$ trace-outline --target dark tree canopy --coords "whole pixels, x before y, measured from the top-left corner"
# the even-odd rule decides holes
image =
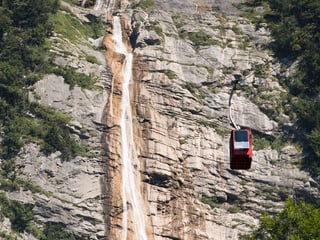
[[[46,45],[47,40],[53,29],[53,24],[50,20],[50,17],[57,12],[59,5],[59,0],[0,0],[0,126],[2,126],[0,150],[0,157],[7,159],[14,157],[25,143],[29,141],[36,141],[40,144],[44,151],[48,153],[60,150],[64,159],[69,159],[77,151],[75,142],[70,138],[70,134],[63,117],[46,108],[29,102],[27,88],[39,80],[49,67],[48,57],[48,53]],[[30,115],[38,116],[37,120],[33,119]],[[57,130],[52,134],[53,129]],[[63,119],[59,121],[56,119]]]
[[[281,83],[289,90],[289,100],[291,107],[287,110],[295,113],[299,132],[305,134],[302,140],[305,150],[309,153],[302,163],[304,168],[313,174],[318,175],[320,171],[320,64],[320,1],[308,0],[247,0],[246,6],[255,7],[263,5],[265,10],[263,21],[267,22],[275,41],[271,45],[275,55],[285,64],[297,62],[298,66],[296,73],[292,76],[288,78],[282,79]],[[260,240],[297,239],[302,240],[319,239],[320,233],[320,210],[316,203],[308,204],[302,199],[297,204],[290,198],[286,203],[284,210],[278,214],[271,216],[266,215],[262,218],[260,227],[249,236],[242,236],[242,239]]]
[[[276,240],[295,239],[304,240],[319,239],[320,233],[320,212],[319,208],[316,208],[310,204],[307,204],[303,201],[297,204],[290,198],[286,203],[284,210],[277,215],[273,216],[268,216],[266,215],[262,218],[260,227],[250,236],[243,236],[242,239],[253,240]]]
[[[261,5],[268,6],[264,15],[264,20],[268,23],[275,41],[272,45],[275,55],[287,62],[298,61],[298,68],[296,74],[288,78],[283,81],[284,86],[288,88],[291,98],[289,101],[292,106],[287,110],[295,113],[298,127],[305,133],[304,144],[305,150],[311,154],[308,157],[304,162],[304,167],[312,173],[317,175],[320,171],[320,153],[318,144],[320,140],[320,45],[320,1],[308,0],[248,0],[247,4],[254,7]]]

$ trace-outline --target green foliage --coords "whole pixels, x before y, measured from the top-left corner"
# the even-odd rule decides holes
[[[97,21],[84,24],[74,15],[71,12],[59,11],[55,15],[51,15],[50,20],[52,23],[54,31],[62,35],[69,40],[74,43],[78,43],[84,38],[86,39],[90,37],[95,39],[104,35],[105,31],[103,22],[98,18]]]
[[[196,49],[200,47],[203,46],[215,45],[219,43],[216,40],[212,39],[211,35],[200,31],[198,32],[194,32],[180,31],[179,33],[179,37],[184,39],[188,39],[192,42]]]
[[[240,42],[238,47],[240,48],[238,49],[245,50],[246,50],[249,45],[249,40],[250,39],[246,38],[244,39]]]
[[[0,189],[7,191],[18,191],[22,189],[25,190],[29,190],[34,193],[40,193],[49,197],[52,195],[50,193],[44,190],[39,186],[29,181],[23,179],[17,178],[15,162],[14,159],[12,159],[1,162],[0,167]]]
[[[270,145],[270,140],[267,139],[256,134],[255,136],[254,134],[253,141],[254,150],[256,151],[269,148],[271,144]]]
[[[1,166],[0,171],[0,175],[4,177],[6,179],[10,180],[14,180],[15,178],[14,171],[15,173],[15,161],[12,159],[8,159],[10,160],[3,161],[0,166]]]
[[[0,230],[0,239],[9,240],[17,240],[17,237],[14,237],[10,235],[5,232],[1,232]]]
[[[309,141],[310,141],[310,145],[317,158],[319,158],[320,160],[320,129],[315,129],[317,128],[313,129],[308,137]]]
[[[33,235],[36,239],[44,239],[45,237],[45,236],[41,229],[38,228],[37,225],[32,222],[31,222],[26,229],[26,231]]]
[[[16,232],[23,232],[25,231],[42,240],[79,240],[83,238],[77,236],[72,233],[68,232],[65,225],[58,223],[52,223],[50,222],[45,225],[43,232],[37,227],[35,225],[33,222],[34,215],[32,210],[33,206],[30,204],[26,204],[16,201],[12,201],[8,198],[4,192],[0,192],[0,221],[5,217],[10,219],[12,230]],[[11,240],[16,238],[9,235],[5,233],[0,233],[0,238]]]
[[[302,166],[309,170],[312,174],[316,174],[320,172],[319,138],[320,120],[320,42],[320,27],[319,23],[320,7],[320,2],[311,0],[247,0],[242,6],[250,7],[253,12],[259,6],[263,6],[264,10],[264,14],[260,18],[259,22],[266,21],[275,40],[270,46],[279,59],[284,59],[288,67],[294,60],[299,63],[296,73],[288,78],[279,75],[279,81],[288,89],[290,94],[288,100],[290,103],[290,107],[286,107],[285,111],[296,120],[298,125],[306,135],[300,135],[298,140],[303,141],[304,150],[310,153],[308,157],[303,162]],[[256,74],[261,75],[265,75],[264,70],[262,67]]]
[[[62,151],[62,159],[69,159],[77,152],[79,152],[79,147],[70,136],[70,132],[66,126],[69,120],[61,114],[57,113],[51,109],[39,106],[33,103],[29,103],[27,90],[28,86],[32,85],[39,80],[41,76],[48,67],[48,63],[45,59],[46,51],[46,39],[51,33],[53,26],[50,17],[57,12],[58,6],[58,0],[27,0],[23,1],[0,1],[0,8],[1,15],[0,22],[7,25],[0,27],[0,124],[2,128],[3,135],[0,147],[0,156],[7,159],[14,157],[20,150],[23,145],[29,142],[36,142],[42,145],[44,151],[48,153],[55,151]],[[92,86],[93,78],[69,69],[59,71],[72,86],[77,84],[83,87],[88,87]],[[31,116],[36,116],[36,120]]]
[[[164,35],[164,33],[158,21],[150,21],[148,25],[146,27],[147,30],[154,30],[157,34],[158,36],[163,37]],[[157,43],[160,44],[160,41]]]
[[[286,139],[283,139],[282,137],[278,137],[274,139],[271,144],[271,148],[277,150],[279,152],[286,144],[290,144],[289,143]]]
[[[67,240],[65,239],[71,240],[75,240],[80,239],[73,234],[67,231],[65,225],[58,223],[48,222],[45,227],[44,232],[45,237],[41,238],[41,240]]]
[[[94,84],[97,79],[95,78],[93,74],[87,75],[86,74],[77,72],[76,70],[70,67],[63,67],[65,68],[58,67],[48,68],[48,72],[56,74],[64,77],[65,82],[69,84],[72,89],[73,87],[77,85],[83,88],[89,89],[93,89],[94,88]]]
[[[164,72],[167,77],[171,80],[175,79],[176,77],[176,75],[174,71],[170,70],[165,70]]]
[[[63,160],[68,160],[85,150],[70,136],[70,129],[65,125],[70,121],[70,117],[55,111],[49,107],[42,106],[36,103],[30,103],[28,107],[29,111],[37,118],[34,119],[27,115],[19,116],[11,116],[14,118],[7,123],[5,130],[5,137],[2,143],[1,154],[8,158],[15,155],[25,143],[32,142],[36,142],[41,145],[43,151],[49,154],[56,151],[60,151],[62,154],[61,156]]]
[[[46,39],[51,33],[53,24],[49,21],[50,15],[55,14],[58,8],[58,0],[26,0],[24,1],[0,1],[0,8],[1,15],[0,22],[5,24],[0,26],[0,124],[2,127],[2,139],[0,149],[0,156],[4,158],[9,159],[17,154],[25,143],[32,141],[39,141],[39,137],[44,140],[46,129],[50,129],[50,125],[57,125],[66,129],[64,125],[67,121],[60,122],[56,122],[57,118],[49,119],[54,115],[47,112],[47,116],[36,111],[41,108],[35,108],[29,103],[28,98],[27,88],[39,79],[48,64],[45,59],[46,51]],[[39,119],[35,120],[30,116],[35,113]]]
[[[98,60],[95,56],[88,55],[87,54],[85,58],[86,60],[87,61],[94,64],[100,64]]]
[[[11,214],[13,214],[10,218],[12,226],[12,227],[15,231],[22,232],[26,229],[30,222],[33,218],[32,205],[26,204],[25,204],[18,202],[12,201],[11,208]]]
[[[33,206],[29,204],[24,204],[17,201],[13,201],[9,200],[5,194],[6,193],[0,192],[0,218],[5,217],[9,218],[11,222],[12,226],[12,229],[18,232],[22,232],[25,231],[30,224],[33,218],[33,214],[32,210]]]
[[[49,153],[56,151],[61,151],[63,160],[67,160],[85,150],[70,137],[70,131],[67,126],[70,118],[47,107],[41,106],[36,103],[30,103],[28,99],[28,88],[39,80],[48,68],[50,63],[46,60],[48,55],[47,38],[52,34],[53,26],[52,16],[58,11],[58,0],[18,0],[14,1],[2,0],[0,4],[0,123],[1,129],[0,156],[1,160],[0,173],[0,188],[7,191],[28,190],[50,196],[50,194],[34,184],[16,177],[16,169],[14,158],[24,144],[31,142],[35,142],[39,144],[44,152]],[[44,236],[40,230],[33,224],[33,218],[32,205],[10,200],[4,193],[0,191],[0,221],[5,217],[10,219],[12,230],[16,232],[28,232],[39,238]],[[71,73],[76,79],[71,78],[70,83],[83,86],[91,85],[91,81],[87,78]],[[0,232],[0,239],[16,239],[6,233]],[[98,33],[99,28],[96,24],[91,31],[93,36]]]
[[[188,90],[189,92],[194,93],[198,87],[197,84],[196,84],[192,82],[189,82],[185,83],[182,87]]]
[[[55,123],[58,125],[64,125],[68,123],[71,119],[71,117],[62,113],[56,111],[50,107],[46,106],[43,106],[35,102],[34,102],[30,104],[30,109],[34,115],[38,118],[51,123]]]
[[[267,75],[268,66],[267,66],[264,64],[257,64],[254,68],[254,75],[257,77],[265,78]]]
[[[238,35],[243,34],[242,30],[236,25],[233,25],[232,27],[232,31],[236,34]]]
[[[65,225],[58,223],[52,223],[50,222],[45,225],[43,232],[37,227],[35,225],[33,222],[34,215],[32,210],[33,206],[29,204],[25,204],[17,201],[12,201],[8,198],[4,192],[0,192],[0,221],[5,217],[10,219],[12,230],[16,232],[23,232],[25,231],[42,240],[78,240],[83,239],[67,231]],[[5,233],[0,233],[0,238],[5,239],[12,240],[16,238],[9,235]]]
[[[274,216],[269,216],[265,215],[261,221],[261,226],[250,235],[248,236],[242,236],[241,239],[262,240],[295,239],[303,240],[318,239],[320,235],[320,209],[313,206],[302,201],[297,204],[291,199],[287,199],[284,210],[278,214]]]
[[[48,153],[52,153],[56,151],[61,151],[62,155],[62,160],[69,160],[74,156],[79,154],[82,150],[81,146],[74,141],[70,136],[70,135],[69,131],[65,128],[53,125],[48,129],[47,130],[46,134],[44,137],[45,144],[43,148],[44,151]]]
[[[140,8],[145,10],[150,9],[154,9],[155,5],[155,4],[154,0],[140,0],[138,3],[134,4],[132,4],[132,8]]]
[[[182,88],[188,89],[187,90],[200,101],[204,100],[207,96],[207,93],[202,90],[201,87],[196,84],[192,82],[188,82],[184,84],[183,83]]]
[[[21,188],[25,190],[29,190],[34,193],[39,193],[44,195],[50,198],[51,194],[43,189],[38,185],[32,183],[32,182],[17,178],[16,180],[15,178],[15,183],[18,185],[19,189]]]
[[[227,210],[229,211],[227,212],[233,213],[237,213],[241,211],[241,209],[237,206],[230,206]]]
[[[216,198],[217,197],[213,197],[203,196],[201,199],[202,202],[209,205],[212,208],[219,208],[221,205]]]
[[[63,160],[69,160],[74,156],[82,154],[86,150],[78,144],[70,135],[70,131],[66,124],[70,121],[70,117],[55,111],[48,107],[42,106],[36,103],[32,103],[31,108],[34,114],[41,119],[42,124],[38,126],[37,132],[34,131],[40,139],[43,139],[42,149],[47,153],[52,153],[59,150],[62,154],[61,156]]]

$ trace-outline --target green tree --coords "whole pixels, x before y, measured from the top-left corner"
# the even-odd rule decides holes
[[[242,236],[241,239],[260,240],[314,240],[319,239],[320,233],[320,210],[316,208],[310,204],[307,204],[303,201],[297,204],[291,199],[287,199],[284,210],[278,214],[274,216],[264,216],[261,221],[261,226],[249,236]]]
[[[0,156],[5,159],[9,159],[14,157],[25,143],[32,141],[39,143],[47,154],[56,151],[62,151],[62,159],[69,159],[81,150],[75,142],[70,136],[69,130],[66,126],[69,120],[67,117],[55,112],[51,109],[29,102],[28,97],[28,87],[40,79],[43,73],[49,69],[49,62],[46,61],[47,49],[45,43],[53,28],[50,16],[57,12],[59,0],[0,0],[0,121],[1,131]],[[73,84],[81,82],[81,86],[91,84],[89,77],[85,77],[80,74],[76,75],[71,71],[67,71],[68,80]]]
[[[313,151],[318,158],[320,158],[320,129],[316,128],[312,130],[310,135],[308,137],[310,141],[310,145],[313,150]]]
[[[313,174],[317,174],[320,170],[320,158],[319,149],[317,145],[319,141],[318,132],[320,128],[320,26],[319,22],[320,10],[320,1],[308,0],[247,0],[247,6],[255,7],[261,5],[265,6],[265,12],[264,19],[269,25],[274,41],[270,46],[274,51],[275,55],[286,64],[296,62],[298,63],[297,71],[291,76],[281,83],[289,90],[291,106],[286,109],[288,113],[296,113],[291,115],[296,117],[297,125],[303,134],[296,136],[303,142],[304,150],[310,154],[303,162],[302,166]]]
[[[46,224],[44,231],[44,233],[46,237],[41,240],[64,240],[69,239],[67,240],[72,240],[81,239],[79,238],[75,238],[77,237],[73,234],[67,231],[66,232],[66,227],[65,225],[61,223],[56,223],[50,222]]]
[[[15,231],[22,232],[28,227],[30,223],[33,218],[32,205],[28,204],[25,204],[17,202],[13,202],[12,205],[12,214],[13,212],[11,219],[12,227]]]
[[[32,210],[33,206],[29,204],[25,204],[17,201],[11,201],[11,200],[7,198],[6,194],[2,192],[0,192],[0,220],[4,217],[6,217],[10,219],[12,226],[13,230],[17,231],[18,232],[22,232],[26,230],[26,229],[30,224],[33,219],[33,214]]]

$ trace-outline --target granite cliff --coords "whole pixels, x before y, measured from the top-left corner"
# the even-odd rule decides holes
[[[282,112],[286,103],[283,97],[286,93],[276,78],[276,74],[290,74],[291,67],[284,73],[280,71],[280,64],[266,47],[272,40],[267,27],[262,24],[257,27],[241,15],[235,4],[242,0],[218,1],[171,0],[133,1],[110,0],[105,1],[80,1],[76,4],[61,3],[68,11],[63,14],[71,14],[83,23],[90,22],[89,16],[101,17],[105,25],[106,34],[97,40],[84,38],[75,43],[56,33],[51,39],[55,63],[61,66],[68,66],[98,79],[95,89],[70,88],[61,76],[47,75],[30,90],[30,100],[49,106],[73,118],[69,126],[75,139],[89,149],[85,156],[79,156],[69,161],[62,161],[59,152],[47,156],[40,152],[40,147],[35,144],[29,144],[22,149],[16,160],[18,177],[40,187],[44,191],[14,191],[6,193],[10,199],[32,204],[38,228],[47,223],[61,223],[79,239],[124,239],[144,239],[156,240],[173,239],[208,239],[212,240],[239,239],[240,234],[247,233],[257,226],[262,213],[272,214],[281,210],[287,197],[304,197],[312,200],[319,199],[318,181],[298,167],[303,153],[290,137],[295,128],[294,122]],[[241,126],[250,127],[254,134],[254,154],[252,168],[247,171],[237,171],[229,169],[229,135],[232,128],[228,118],[228,102],[235,74],[240,72],[244,77],[233,97],[233,112],[236,122]],[[135,216],[135,206],[130,195],[124,203],[124,187],[123,134],[129,130],[122,131],[121,121],[132,122],[131,169],[144,221],[144,233],[139,235]],[[132,53],[132,76],[129,83],[130,116],[123,116],[122,99],[124,95],[124,68],[128,63],[127,54]],[[123,43],[127,52],[119,52],[115,45],[115,17],[120,19]],[[0,230],[10,232],[10,221],[3,219]],[[38,239],[30,233],[17,234],[18,239]],[[84,55],[94,56],[98,61],[89,61]],[[152,2],[154,6],[145,7],[146,2]]]

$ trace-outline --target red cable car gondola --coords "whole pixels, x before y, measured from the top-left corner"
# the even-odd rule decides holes
[[[235,122],[232,117],[232,98],[234,90],[236,90],[236,87],[242,78],[241,74],[235,74],[234,76],[235,78],[234,85],[230,94],[229,101],[229,118],[231,122],[235,129],[231,131],[230,142],[230,168],[238,170],[245,170],[250,169],[252,160],[252,139],[251,130],[248,128],[241,129]]]
[[[252,141],[251,130],[249,129],[237,129],[231,131],[230,142],[230,168],[232,169],[245,170],[250,169],[252,160]]]

